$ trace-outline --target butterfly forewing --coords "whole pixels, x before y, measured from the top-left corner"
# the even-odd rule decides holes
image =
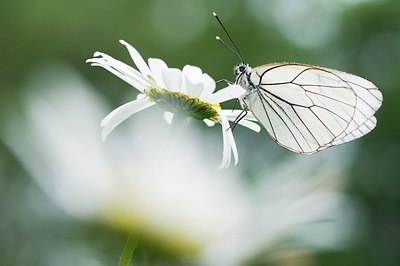
[[[331,69],[293,63],[282,63],[280,64],[270,64],[254,68],[251,74],[250,79],[257,89],[246,97],[246,103],[255,116],[263,125],[271,136],[281,145],[295,152],[310,154],[324,149],[330,146],[337,145],[365,135],[375,127],[376,120],[373,116],[382,103],[382,95],[375,85],[364,79],[354,75]]]

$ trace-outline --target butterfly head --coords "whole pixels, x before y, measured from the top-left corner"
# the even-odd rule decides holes
[[[246,89],[250,90],[253,86],[251,80],[250,82],[251,68],[249,65],[242,62],[243,63],[239,63],[234,69],[234,72],[236,76],[236,81],[235,83],[241,86]]]
[[[234,74],[238,77],[244,75],[246,76],[250,74],[251,68],[249,65],[242,62],[235,66],[234,70]]]

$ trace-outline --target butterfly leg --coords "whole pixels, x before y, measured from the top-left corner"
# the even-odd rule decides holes
[[[229,127],[228,131],[229,129],[233,131],[236,126],[247,114],[248,113],[247,109],[248,108],[242,110],[242,111],[233,122],[233,124]]]
[[[228,85],[232,85],[234,83],[232,82],[227,79],[221,79],[215,82],[217,84],[224,82]]]

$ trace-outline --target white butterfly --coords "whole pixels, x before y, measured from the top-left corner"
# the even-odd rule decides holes
[[[235,51],[218,37],[217,38],[222,44],[238,56],[242,62],[235,67],[236,83],[244,88],[247,92],[239,99],[245,113],[250,110],[275,141],[282,146],[297,153],[310,154],[356,139],[370,132],[376,125],[376,119],[374,115],[381,105],[383,98],[382,94],[372,82],[352,74],[327,68],[296,63],[276,63],[259,66],[253,69],[247,64],[243,63],[243,59],[237,47],[219,18],[215,12],[213,14],[220,24],[236,49]]]
[[[239,99],[244,110],[250,110],[277,143],[290,150],[298,153],[311,154],[324,149],[356,139],[370,132],[376,125],[374,114],[380,107],[383,99],[382,94],[374,84],[369,81],[357,76],[337,70],[295,63],[277,63],[264,65],[251,69],[247,64],[241,63],[235,67],[236,83],[245,88],[247,92]]]

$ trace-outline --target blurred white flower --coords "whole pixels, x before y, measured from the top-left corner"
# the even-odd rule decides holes
[[[103,53],[98,52],[94,53],[94,58],[87,60],[93,66],[99,66],[104,68],[122,79],[140,91],[136,99],[117,108],[101,121],[101,125],[103,128],[102,137],[104,141],[109,133],[122,122],[132,115],[136,113],[152,106],[157,105],[170,113],[166,115],[168,123],[173,121],[173,115],[202,120],[209,126],[219,123],[222,125],[223,144],[223,157],[220,168],[228,168],[233,154],[236,165],[238,161],[238,155],[236,146],[228,120],[235,121],[237,115],[230,110],[221,110],[219,103],[237,98],[245,92],[243,88],[237,85],[231,85],[214,93],[216,86],[215,81],[198,67],[187,65],[181,70],[176,68],[168,68],[165,62],[160,59],[150,58],[147,65],[137,50],[126,42],[121,39],[120,43],[126,46],[138,70],[131,67],[122,62],[111,57]],[[256,123],[252,122],[256,119],[251,114],[236,122],[258,132],[260,128]]]
[[[57,73],[50,72],[47,68],[43,77],[37,78],[41,83],[34,87],[44,89],[41,94],[31,87],[24,102],[26,120],[7,127],[8,131],[4,137],[7,143],[16,153],[33,177],[54,201],[70,214],[78,218],[100,220],[117,227],[128,230],[132,229],[143,235],[143,239],[149,239],[169,249],[189,253],[197,252],[207,243],[238,222],[243,215],[242,209],[248,208],[245,198],[234,174],[227,175],[211,166],[213,157],[204,151],[204,147],[216,142],[215,138],[207,139],[189,127],[185,127],[176,145],[165,146],[167,124],[161,123],[163,118],[155,112],[147,112],[137,116],[136,123],[128,130],[115,132],[115,137],[106,143],[102,142],[98,132],[97,122],[107,108],[102,99],[88,88],[88,84],[76,77],[70,70],[62,69]]]
[[[24,103],[26,119],[22,122],[7,123],[2,131],[2,137],[43,190],[65,211],[80,219],[99,220],[122,229],[131,230],[141,235],[141,239],[174,252],[187,265],[185,258],[190,258],[190,265],[243,265],[253,260],[264,261],[288,256],[288,251],[314,250],[318,248],[337,248],[343,245],[343,238],[350,235],[352,222],[351,207],[347,198],[339,192],[347,158],[338,152],[327,152],[321,156],[305,157],[293,156],[286,160],[274,165],[266,163],[254,175],[254,185],[243,185],[239,176],[240,167],[224,171],[219,171],[208,166],[211,159],[204,148],[216,138],[209,139],[186,126],[187,134],[182,134],[178,144],[168,151],[163,151],[163,132],[166,126],[162,123],[149,123],[144,130],[142,125],[149,119],[163,119],[149,112],[138,115],[132,129],[115,132],[115,138],[104,144],[97,136],[97,120],[107,108],[100,97],[89,89],[87,84],[69,70],[61,69],[60,73],[55,73],[53,68],[37,78],[39,83],[31,87]],[[37,88],[46,89],[41,93],[33,93]]]
[[[308,253],[316,250],[345,248],[353,236],[357,234],[355,227],[355,208],[350,204],[350,199],[340,192],[344,184],[343,174],[349,163],[340,152],[331,152],[320,156],[306,157],[294,156],[278,164],[267,163],[262,167],[263,171],[258,174],[261,178],[252,192],[251,210],[246,217],[245,222],[228,235],[218,239],[207,247],[202,254],[206,265],[241,265],[245,262],[252,262],[256,257],[260,261],[266,262],[271,260],[282,259],[296,253]],[[350,155],[348,149],[346,155]]]

